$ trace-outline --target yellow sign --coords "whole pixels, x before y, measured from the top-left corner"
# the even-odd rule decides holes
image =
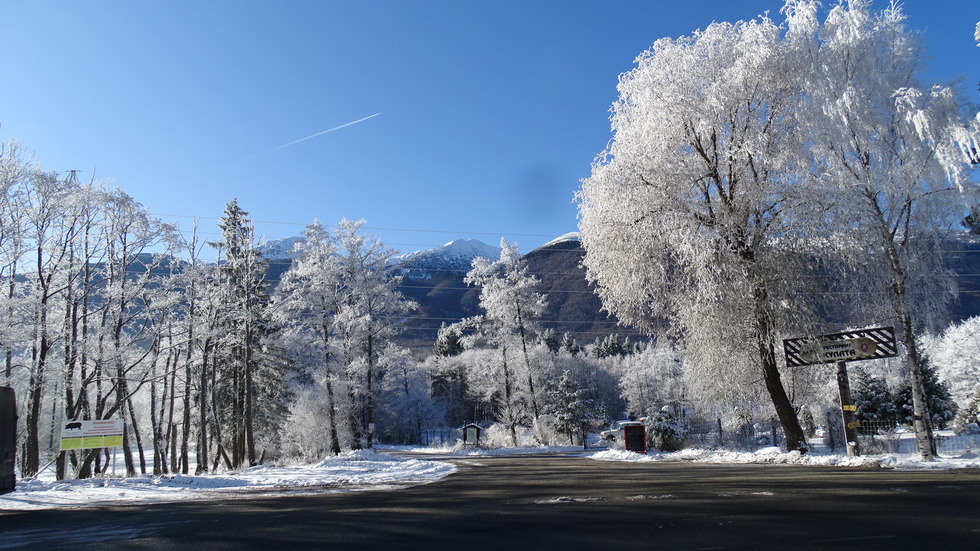
[[[843,405],[843,411],[857,411],[857,406],[855,405]]]

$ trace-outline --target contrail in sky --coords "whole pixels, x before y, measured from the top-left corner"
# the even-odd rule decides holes
[[[268,153],[288,147],[313,138],[353,125],[380,115],[381,113],[379,112],[363,118],[337,126],[311,135],[285,144],[275,147],[265,152]]]

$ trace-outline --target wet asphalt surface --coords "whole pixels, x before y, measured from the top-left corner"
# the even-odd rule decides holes
[[[603,462],[571,455],[454,458],[458,472],[432,484],[387,490],[345,491],[270,497],[258,492],[227,500],[26,512],[0,512],[0,549],[395,549],[461,549],[465,551],[523,549],[884,549],[980,549],[980,470],[914,471],[786,465],[720,465],[680,462]]]

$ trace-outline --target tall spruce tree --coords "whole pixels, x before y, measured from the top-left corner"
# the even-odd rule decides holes
[[[222,307],[221,324],[225,330],[222,340],[221,353],[217,377],[218,387],[212,390],[221,396],[226,408],[222,413],[225,437],[230,437],[231,463],[233,468],[257,463],[255,440],[257,388],[257,371],[262,368],[260,340],[266,325],[265,310],[268,298],[264,276],[268,266],[257,246],[253,223],[234,198],[226,206],[219,223],[223,240],[213,244],[221,252],[219,288]]]

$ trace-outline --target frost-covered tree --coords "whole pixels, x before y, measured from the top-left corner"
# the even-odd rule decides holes
[[[897,421],[900,416],[895,404],[895,398],[884,379],[876,377],[860,369],[856,374],[852,390],[852,399],[857,408],[856,419],[861,422],[869,421],[886,422]]]
[[[970,402],[965,407],[961,407],[956,419],[956,429],[958,433],[967,432],[975,432],[980,431],[980,392],[978,392]]]
[[[220,277],[218,290],[221,294],[222,307],[218,318],[224,333],[219,343],[216,386],[212,390],[224,407],[218,412],[223,419],[223,435],[228,441],[219,447],[231,451],[231,466],[254,465],[257,460],[255,442],[256,412],[262,409],[258,402],[275,403],[276,396],[258,393],[258,380],[263,374],[259,372],[271,367],[268,362],[263,362],[261,340],[267,325],[266,310],[268,298],[264,276],[268,266],[258,248],[253,225],[248,213],[233,199],[226,206],[218,225],[222,231],[222,241],[213,244],[221,255],[219,270]]]
[[[20,144],[10,141],[0,145],[0,282],[4,286],[0,292],[0,313],[0,347],[4,355],[4,385],[13,386],[13,375],[14,353],[27,339],[26,324],[17,322],[25,317],[24,310],[27,306],[23,288],[17,285],[18,276],[23,268],[30,245],[26,237],[26,224],[24,202],[35,166],[33,161],[23,153]]]
[[[550,410],[555,419],[555,431],[568,437],[570,444],[574,444],[574,436],[579,434],[583,437],[582,442],[584,447],[586,445],[583,428],[592,415],[595,408],[591,401],[584,397],[585,393],[576,383],[568,370],[565,370],[555,390],[551,395],[551,401]]]
[[[924,339],[924,346],[941,380],[949,385],[949,390],[953,400],[962,408],[966,408],[980,391],[980,316],[974,316],[958,324],[951,325],[938,337]]]
[[[340,434],[340,417],[337,386],[344,379],[338,374],[343,365],[338,361],[338,344],[335,340],[335,316],[341,307],[339,294],[339,265],[336,258],[337,249],[328,230],[315,220],[303,232],[304,240],[298,246],[299,255],[292,263],[289,270],[283,275],[273,298],[273,317],[282,329],[281,337],[288,340],[287,350],[293,362],[308,374],[309,384],[299,403],[293,405],[305,411],[309,404],[318,400],[323,412],[320,424],[311,426],[318,434],[315,438],[326,439],[328,444],[322,447],[335,455],[341,453]]]
[[[571,355],[571,356],[575,356],[581,351],[581,347],[573,336],[566,332],[563,335],[561,343],[561,350]]]
[[[955,418],[958,410],[956,403],[952,400],[946,383],[939,380],[936,370],[926,363],[923,367],[923,394],[927,400],[925,409],[929,414],[929,425],[941,429],[946,428],[947,424]],[[895,405],[899,418],[914,425],[916,412],[911,380],[906,379],[895,394]]]
[[[458,427],[470,422],[477,421],[475,403],[470,391],[466,366],[459,357],[465,350],[462,335],[457,327],[443,324],[438,333],[433,355],[425,360],[423,367],[429,375],[432,397],[438,403],[445,416],[444,422],[451,427]]]
[[[621,360],[620,388],[621,394],[627,405],[626,413],[629,418],[637,418],[658,410],[664,404],[679,405],[685,398],[685,387],[681,353],[671,344],[661,344],[656,346],[649,346],[639,353]]]
[[[367,446],[371,447],[374,436],[369,429],[374,423],[388,368],[401,363],[390,360],[399,354],[383,354],[398,333],[401,321],[416,306],[397,291],[400,277],[392,275],[387,269],[390,258],[397,252],[386,247],[375,237],[360,234],[364,221],[343,221],[330,232],[316,220],[305,229],[303,242],[297,246],[298,257],[283,276],[273,300],[274,317],[281,330],[281,345],[302,375],[296,379],[302,401],[293,405],[292,416],[301,415],[319,401],[321,425],[290,425],[284,434],[290,445],[304,441],[323,441],[321,447],[336,455],[346,440],[354,450],[361,448],[365,433]],[[301,434],[303,427],[322,432],[321,436]]]
[[[471,328],[475,331],[463,339],[468,349],[459,357],[462,364],[466,366],[467,391],[478,401],[489,405],[494,418],[505,426],[510,436],[512,445],[518,445],[518,428],[527,421],[527,401],[515,374],[513,349],[509,345],[509,336],[501,334],[493,323],[485,323],[482,315],[464,320],[458,326]]]
[[[390,259],[398,252],[387,247],[375,235],[362,235],[361,230],[366,221],[351,221],[344,219],[333,231],[333,243],[337,250],[337,301],[334,316],[334,329],[337,335],[347,377],[348,402],[348,419],[352,434],[352,446],[359,449],[363,433],[367,435],[366,442],[368,447],[372,447],[374,435],[369,430],[374,423],[375,403],[383,374],[378,368],[378,356],[384,345],[396,337],[406,315],[418,306],[406,298],[397,290],[402,278],[387,270]]]
[[[851,246],[853,264],[858,267],[851,279],[855,286],[867,285],[881,300],[867,300],[876,319],[892,318],[899,329],[908,354],[908,373],[914,403],[918,449],[925,460],[931,458],[932,440],[924,382],[924,359],[917,340],[945,309],[953,283],[944,267],[940,242],[943,232],[963,218],[960,193],[968,184],[969,150],[975,143],[959,92],[950,87],[925,85],[919,79],[925,57],[918,34],[906,27],[904,15],[898,3],[874,13],[866,0],[855,0],[832,7],[821,25],[815,1],[787,1],[788,35],[809,64],[797,68],[808,96],[802,120],[807,123],[812,164],[836,198],[828,214],[839,229],[840,241]]]
[[[803,324],[791,314],[806,313],[801,277],[810,270],[796,245],[811,229],[798,206],[807,198],[801,179],[807,137],[794,117],[802,100],[799,59],[789,54],[780,27],[766,17],[748,22],[714,24],[688,37],[661,39],[636,59],[637,67],[619,78],[619,99],[612,107],[613,141],[597,158],[578,195],[581,232],[588,278],[596,283],[605,308],[627,323],[653,331],[664,317],[675,322],[686,342],[692,363],[720,388],[737,386],[730,394],[747,392],[742,382],[762,380],[787,437],[788,449],[806,450],[805,438],[777,366],[775,344],[782,328]]]
[[[686,433],[685,427],[675,416],[670,406],[664,406],[655,411],[651,411],[647,421],[648,431],[648,440],[651,446],[663,452],[671,452],[680,450],[683,446]]]
[[[70,262],[70,244],[78,213],[71,206],[73,186],[70,182],[60,179],[57,174],[33,170],[24,197],[24,238],[32,244],[32,269],[24,274],[28,282],[27,299],[31,309],[25,322],[30,328],[30,341],[26,343],[29,350],[27,392],[18,394],[24,396],[25,410],[24,420],[25,436],[21,453],[21,471],[23,476],[34,476],[40,467],[41,410],[51,367],[57,353],[56,346],[60,318],[58,314],[59,298],[68,276],[66,269]]]
[[[388,342],[380,353],[378,363],[379,371],[384,373],[379,403],[379,413],[377,417],[379,432],[386,438],[386,442],[413,444],[422,444],[422,429],[432,425],[443,413],[432,398],[427,375],[420,363],[413,358],[410,350]]]
[[[506,363],[508,342],[513,340],[519,349],[523,373],[522,382],[525,386],[533,417],[537,418],[541,413],[538,394],[535,387],[537,373],[530,359],[529,348],[534,342],[533,335],[539,331],[537,321],[546,307],[546,297],[534,289],[540,280],[529,273],[523,257],[519,252],[516,244],[510,244],[502,237],[500,258],[494,261],[480,257],[473,260],[471,269],[463,280],[466,284],[480,287],[480,306],[486,314],[480,319],[485,331],[492,333],[503,354],[502,362]]]

